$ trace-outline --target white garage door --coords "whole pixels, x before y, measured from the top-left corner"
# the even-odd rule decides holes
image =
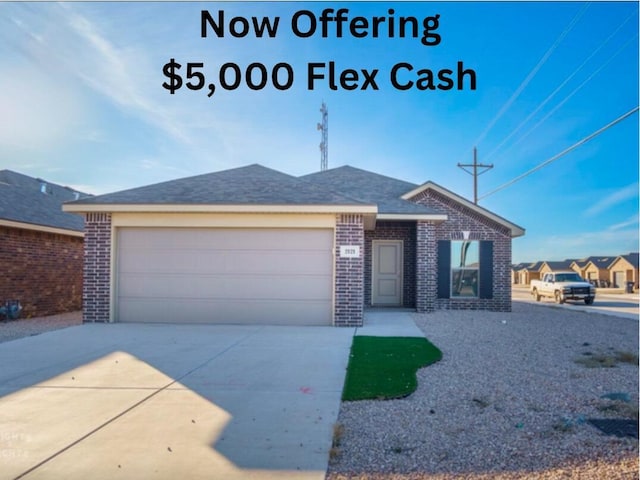
[[[121,228],[117,230],[116,320],[123,322],[141,322],[324,325],[332,324],[332,311],[333,231],[329,229],[234,229],[190,228]]]

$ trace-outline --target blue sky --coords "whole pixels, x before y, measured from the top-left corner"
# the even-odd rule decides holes
[[[468,198],[473,198],[472,178],[455,165],[471,161],[474,144],[480,161],[496,167],[479,178],[480,197],[559,153],[638,105],[638,6],[637,2],[445,3],[86,3],[0,3],[0,166],[97,194],[255,163],[298,175],[319,170],[319,109],[323,99],[329,108],[329,168],[348,164],[416,183],[432,180]],[[513,262],[626,253],[638,250],[638,116],[637,112],[589,142],[511,186],[481,199],[480,204],[528,230],[526,236],[514,241]],[[223,63],[232,62],[244,67],[254,62],[291,64],[295,81],[289,90],[217,90],[213,97],[183,88],[171,96],[163,87],[163,66],[172,58],[183,65],[202,61],[209,82]],[[424,47],[419,38],[391,36],[385,31],[377,38],[336,37],[333,24],[326,39],[319,32],[305,39],[293,34],[290,22],[296,12],[307,9],[319,18],[324,8],[348,8],[348,17],[415,17],[419,20],[439,14],[440,44]],[[417,69],[455,69],[458,61],[476,72],[477,90],[400,91],[391,85],[388,73],[396,63],[407,62]],[[231,17],[281,17],[275,38],[200,37],[200,10]],[[310,91],[307,84],[307,64],[335,61],[338,69],[377,70],[378,90],[330,90],[327,82],[318,81]]]

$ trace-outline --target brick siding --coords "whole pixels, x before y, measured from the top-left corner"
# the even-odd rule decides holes
[[[417,237],[418,272],[417,287],[417,311],[430,311],[433,303],[435,309],[478,309],[507,312],[511,311],[511,235],[509,229],[478,213],[432,190],[427,190],[414,197],[412,201],[432,208],[437,211],[448,215],[448,220],[434,226],[420,225],[424,222],[418,222]],[[437,270],[437,240],[460,240],[463,231],[469,231],[472,240],[493,240],[493,299],[462,298],[437,299],[437,287],[434,274]],[[426,238],[433,234],[434,238]],[[424,274],[427,278],[421,279]]]
[[[416,257],[417,261],[416,272],[416,310],[419,312],[432,312],[435,308],[435,300],[437,296],[437,242],[435,238],[436,227],[433,222],[418,221],[416,228]]]
[[[83,322],[108,322],[110,315],[110,273],[111,251],[111,213],[88,213],[85,215],[84,268],[83,306]]]
[[[335,300],[334,325],[347,327],[362,326],[363,322],[364,292],[364,228],[362,215],[338,215],[336,221],[336,228],[335,233],[336,237],[335,266],[336,270],[335,279]],[[360,246],[360,254],[359,258],[346,258],[340,257],[340,248],[344,245]]]
[[[374,230],[365,231],[364,242],[364,284],[365,288],[364,295],[364,305],[368,307],[372,305],[372,255],[373,251],[372,244],[373,240],[403,240],[403,301],[402,306],[409,308],[415,308],[416,304],[416,296],[415,292],[416,280],[416,227],[415,222],[404,222],[378,221]]]
[[[20,317],[27,318],[57,314],[81,309],[82,304],[83,238],[16,228],[0,227],[0,303],[10,300],[19,300],[24,308]]]

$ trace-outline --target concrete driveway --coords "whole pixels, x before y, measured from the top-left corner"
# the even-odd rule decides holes
[[[324,479],[334,424],[338,413],[346,366],[354,329],[323,327],[195,326],[114,324],[87,324],[0,344],[0,478],[51,479],[174,479],[179,478],[200,479]]]

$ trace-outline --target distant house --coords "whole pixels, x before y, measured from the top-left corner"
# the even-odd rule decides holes
[[[541,277],[546,273],[557,271],[562,271],[571,270],[571,266],[575,260],[573,259],[568,259],[561,261],[544,261],[540,267],[539,272]]]
[[[589,263],[589,258],[584,258],[582,259],[574,260],[571,265],[571,269],[578,273],[581,277],[586,279],[586,267]]]
[[[541,276],[540,270],[544,262],[538,261],[539,262],[525,264],[522,266],[520,266],[524,264],[518,264],[519,268],[515,274],[517,276],[519,284],[528,285],[533,280],[539,280]]]
[[[525,263],[514,264],[512,267],[512,284],[520,284],[524,283],[522,277],[522,273],[527,266],[531,264],[530,263],[524,262]]]
[[[590,281],[598,284],[598,286],[604,287],[608,287],[610,283],[610,273],[609,271],[610,267],[617,257],[613,256],[602,256],[600,257],[592,256],[587,259],[588,261],[584,268],[583,278]]]
[[[634,288],[638,288],[639,280],[639,254],[636,252],[618,256],[592,256],[581,259],[568,259],[561,261],[541,261],[534,263],[522,263],[512,266],[512,283],[525,285],[536,279],[540,279],[547,272],[562,270],[573,270],[582,277],[599,287],[626,288],[629,282],[633,282]]]
[[[619,256],[609,265],[609,280],[612,286],[618,288],[626,287],[627,282],[633,282],[634,288],[638,289],[639,275],[639,252]]]
[[[23,307],[22,317],[42,316],[80,309],[82,304],[83,237],[83,219],[76,215],[62,211],[62,203],[88,196],[72,189],[8,170],[0,170],[0,263],[2,270],[0,277],[0,305],[9,300],[19,300]]]

